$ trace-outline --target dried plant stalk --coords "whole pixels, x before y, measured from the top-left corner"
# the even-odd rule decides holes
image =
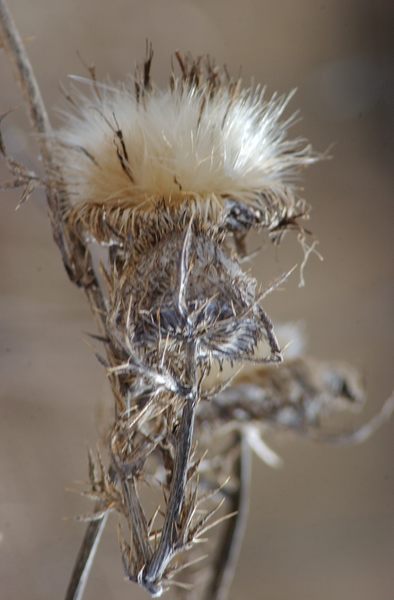
[[[286,137],[293,118],[282,117],[291,96],[266,100],[261,88],[246,88],[207,58],[193,59],[176,52],[178,71],[171,72],[168,90],[158,93],[150,78],[153,51],[148,44],[146,59],[134,77],[134,90],[99,84],[93,68],[89,68],[94,98],[71,100],[75,111],[62,131],[54,135],[22,43],[4,3],[0,0],[0,21],[3,44],[12,59],[39,141],[45,171],[41,179],[8,156],[1,137],[0,148],[13,178],[8,187],[24,187],[23,199],[42,183],[45,187],[53,232],[70,280],[84,288],[101,330],[96,340],[104,345],[105,357],[100,356],[115,398],[114,420],[103,457],[89,454],[89,487],[84,493],[96,502],[66,595],[66,600],[81,600],[100,537],[110,512],[119,516],[119,539],[125,575],[156,598],[172,586],[189,593],[189,583],[176,580],[178,572],[188,571],[203,558],[197,551],[207,531],[222,523],[226,525],[209,578],[200,596],[225,600],[239,553],[247,512],[251,449],[272,466],[280,460],[261,439],[266,429],[286,429],[317,439],[340,443],[364,440],[393,410],[392,398],[370,425],[348,435],[326,436],[322,420],[326,413],[360,404],[365,396],[353,369],[298,357],[281,364],[283,358],[274,327],[261,302],[278,284],[264,290],[241,268],[249,230],[265,231],[277,243],[286,231],[295,230],[302,243],[306,258],[315,246],[306,244],[308,206],[298,195],[293,175],[319,158],[304,141]],[[157,510],[148,515],[142,498],[147,483],[157,495]],[[92,242],[108,250],[98,271],[88,246]],[[223,369],[248,365],[225,380]],[[230,442],[213,450],[215,442],[229,438]]]
[[[97,548],[100,542],[101,536],[107,521],[108,513],[105,513],[102,517],[94,521],[90,522],[85,533],[84,540],[77,557],[75,567],[72,574],[66,594],[65,600],[80,600],[83,596]]]
[[[235,443],[239,448],[239,456],[236,462],[236,475],[238,483],[230,498],[231,502],[230,511],[236,513],[237,518],[231,519],[222,538],[221,543],[216,556],[216,563],[212,569],[213,573],[206,592],[206,600],[216,599],[217,600],[225,600],[228,596],[229,590],[234,576],[235,570],[237,564],[246,527],[249,504],[249,497],[251,470],[251,450],[246,434],[237,431]]]

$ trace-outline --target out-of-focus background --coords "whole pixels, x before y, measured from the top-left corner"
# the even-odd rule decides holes
[[[171,53],[176,49],[210,54],[236,72],[241,66],[244,79],[266,84],[269,92],[299,88],[291,107],[301,109],[302,121],[293,131],[308,138],[319,151],[329,150],[333,158],[314,167],[305,174],[305,196],[313,206],[311,227],[319,241],[324,263],[312,257],[306,272],[306,288],[299,289],[295,275],[283,291],[270,296],[265,306],[275,322],[292,321],[304,323],[310,353],[322,358],[337,358],[358,366],[365,376],[369,400],[363,415],[344,420],[348,427],[376,413],[393,386],[393,264],[392,247],[393,219],[394,81],[393,77],[394,5],[390,0],[273,1],[247,0],[113,0],[101,3],[91,0],[11,0],[11,8],[27,47],[49,108],[65,106],[58,86],[71,74],[86,74],[76,52],[97,66],[99,78],[124,79],[144,55],[145,38],[152,40],[155,53],[153,73],[159,84],[166,81]],[[86,449],[100,437],[112,401],[104,375],[83,335],[95,328],[82,293],[69,284],[51,235],[43,198],[38,194],[16,213],[17,193],[3,194],[0,206],[0,259],[1,263],[0,334],[0,589],[4,600],[40,600],[62,598],[85,527],[71,518],[91,508],[78,495],[67,492],[75,480],[86,480]],[[273,445],[284,459],[285,467],[276,472],[255,460],[249,526],[230,599],[266,600],[391,600],[394,587],[394,421],[390,421],[364,446],[338,449],[296,439],[274,440]],[[1,124],[10,153],[28,165],[36,166],[36,150],[7,59],[0,50],[0,112],[17,109]],[[86,600],[142,598],[146,595],[124,581],[114,523],[109,525],[87,588]],[[264,282],[301,259],[300,248],[288,237],[278,251],[268,248],[258,259],[254,270]]]

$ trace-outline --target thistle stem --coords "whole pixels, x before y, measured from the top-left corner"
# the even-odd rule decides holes
[[[161,579],[176,550],[177,540],[176,526],[185,501],[185,489],[187,481],[187,474],[194,430],[195,412],[198,398],[195,367],[195,347],[193,341],[187,345],[186,378],[186,383],[192,390],[185,402],[179,427],[177,438],[175,456],[175,464],[171,483],[168,507],[159,544],[144,572],[143,576],[144,584],[149,590],[153,583]]]
[[[238,432],[236,444],[239,446],[239,455],[236,466],[236,473],[239,483],[237,489],[230,498],[231,505],[229,509],[230,512],[238,511],[235,517],[228,520],[226,529],[217,553],[217,558],[214,564],[212,577],[210,582],[206,591],[205,600],[226,600],[234,577],[236,567],[240,553],[243,539],[245,534],[249,507],[249,499],[251,479],[251,451],[246,436],[242,432]]]

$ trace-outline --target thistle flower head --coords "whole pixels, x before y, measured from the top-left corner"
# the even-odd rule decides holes
[[[297,115],[285,117],[286,108],[293,94],[268,98],[260,86],[243,88],[241,80],[233,80],[224,69],[216,68],[207,57],[194,60],[177,56],[181,72],[177,77],[172,71],[168,88],[160,91],[150,81],[151,54],[145,63],[142,75],[137,74],[133,82],[120,86],[96,86],[96,97],[79,97],[76,113],[67,117],[67,124],[59,134],[58,160],[61,164],[68,191],[75,204],[121,205],[150,211],[162,200],[169,206],[179,206],[186,202],[194,202],[199,208],[205,204],[215,212],[230,200],[261,210],[260,220],[264,221],[272,205],[282,204],[293,209],[297,203],[295,181],[298,171],[317,159],[303,139],[288,139],[287,134]]]

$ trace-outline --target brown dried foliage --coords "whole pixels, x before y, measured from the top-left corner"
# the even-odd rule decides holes
[[[247,432],[252,428],[260,434],[267,429],[288,429],[313,438],[346,441],[346,437],[325,437],[321,430],[323,414],[355,405],[364,398],[356,373],[350,368],[299,358],[281,364],[282,356],[271,321],[261,305],[262,295],[255,281],[242,271],[239,259],[245,250],[245,238],[251,228],[265,228],[276,242],[288,230],[294,229],[303,237],[307,234],[299,221],[309,213],[306,203],[289,198],[264,198],[258,210],[227,199],[220,206],[204,207],[191,197],[173,206],[158,198],[149,210],[134,209],[121,201],[108,206],[92,203],[71,207],[62,181],[61,164],[53,163],[49,121],[36,118],[32,110],[33,127],[48,136],[42,141],[46,170],[40,178],[9,157],[0,137],[0,148],[13,178],[5,187],[23,187],[23,202],[39,184],[45,186],[55,238],[71,280],[84,289],[101,329],[97,337],[105,349],[105,357],[99,356],[112,386],[115,402],[114,421],[102,455],[89,453],[89,486],[85,494],[96,502],[67,594],[68,600],[81,598],[90,558],[107,515],[112,511],[119,516],[119,539],[125,574],[155,597],[174,585],[188,594],[188,583],[177,581],[177,574],[201,559],[200,547],[208,530],[229,518],[225,535],[208,578],[206,598],[226,598],[241,537],[247,499]],[[192,87],[208,82],[211,95],[226,84],[237,95],[240,82],[232,80],[225,69],[218,70],[210,59],[191,59],[176,52],[180,76],[171,75],[171,86]],[[35,79],[2,0],[0,1],[3,43],[15,61],[17,75],[32,107],[38,109],[26,83]],[[140,102],[150,92],[151,47],[135,81],[135,93]],[[88,245],[92,239],[109,247],[102,269],[106,285],[100,286]],[[115,150],[122,167],[127,170],[127,152],[120,129],[114,131]],[[225,366],[249,363],[249,369],[225,380],[220,373]],[[157,506],[149,515],[143,501],[146,486],[156,494]],[[219,375],[219,384],[209,385],[206,377],[215,370]],[[97,93],[95,69],[88,67]],[[183,558],[186,551],[192,551],[192,560]]]

